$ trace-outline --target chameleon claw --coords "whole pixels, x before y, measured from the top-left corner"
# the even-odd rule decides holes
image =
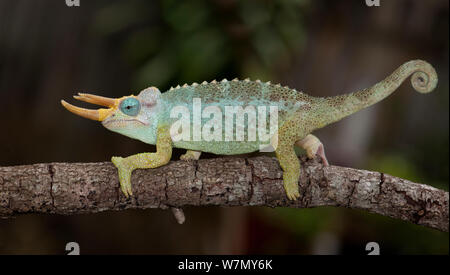
[[[128,200],[129,196],[129,195],[127,190],[124,185],[121,184],[121,188],[122,192]]]
[[[289,200],[297,200],[300,196],[299,191],[298,193],[298,189],[297,191],[292,191],[287,193],[287,196]]]
[[[285,178],[284,182],[284,186],[286,193],[287,196],[289,200],[296,200],[300,197],[299,188],[298,190],[298,185],[293,183],[294,184],[289,184]]]

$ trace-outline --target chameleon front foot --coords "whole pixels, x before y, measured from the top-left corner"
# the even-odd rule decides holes
[[[187,152],[179,157],[181,158],[179,159],[187,161],[192,160],[198,160],[200,158],[201,152],[199,151],[187,150]]]
[[[130,166],[126,164],[125,159],[121,157],[112,157],[111,162],[117,167],[120,185],[122,191],[127,198],[131,195],[132,195],[131,180],[131,174],[133,170]]]

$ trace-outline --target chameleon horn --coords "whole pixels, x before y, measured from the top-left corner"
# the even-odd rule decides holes
[[[63,100],[61,100],[61,104],[69,111],[75,114],[88,119],[99,121],[103,121],[112,111],[112,109],[102,109],[94,110],[77,107],[68,103]]]
[[[89,103],[107,107],[112,107],[116,105],[117,100],[113,98],[109,98],[95,95],[83,93],[78,93],[78,96],[74,96],[75,99]]]

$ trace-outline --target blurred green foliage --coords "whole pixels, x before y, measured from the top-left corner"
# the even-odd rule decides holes
[[[407,158],[403,155],[399,153],[395,154],[390,152],[389,154],[377,155],[372,155],[369,159],[368,169],[396,176],[402,178],[407,179],[414,182],[419,182],[428,184],[437,188],[443,189],[448,191],[448,183],[441,181],[434,181],[425,175],[423,173],[421,168],[416,166],[416,164]]]
[[[269,79],[276,75],[273,71],[280,67],[287,66],[294,55],[300,52],[305,42],[305,37],[300,10],[307,6],[308,1],[216,1],[183,1],[169,0],[161,1],[159,11],[150,15],[145,12],[155,5],[146,1],[133,0],[128,2],[121,1],[107,6],[98,13],[94,21],[94,35],[100,35],[115,39],[125,60],[135,71],[131,85],[133,89],[139,90],[151,83],[156,86],[166,88],[172,83],[191,83],[223,77],[233,78],[243,75],[256,78]],[[227,75],[230,68],[238,75]],[[226,5],[237,5],[230,8]]]

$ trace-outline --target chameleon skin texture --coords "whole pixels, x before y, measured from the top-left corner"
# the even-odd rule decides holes
[[[225,126],[222,130],[222,139],[206,141],[193,139],[194,129],[190,122],[190,139],[173,141],[170,134],[170,127],[180,118],[171,116],[172,109],[177,106],[185,106],[192,117],[194,98],[201,99],[201,110],[211,107],[219,108],[222,112],[222,124],[225,120],[225,106],[268,106],[275,106],[278,111],[277,131],[270,139],[283,172],[283,180],[288,199],[295,199],[299,198],[298,181],[300,174],[300,164],[294,150],[295,145],[303,147],[308,152],[308,157],[312,157],[316,154],[320,155],[325,165],[327,165],[322,143],[310,133],[315,130],[337,121],[364,108],[368,107],[382,100],[398,88],[404,80],[410,76],[413,88],[420,93],[429,93],[437,86],[437,74],[431,65],[421,60],[414,60],[405,63],[385,79],[371,87],[348,94],[324,98],[313,97],[290,88],[259,81],[241,80],[195,83],[191,85],[178,86],[164,93],[153,87],[145,89],[137,96],[129,96],[138,99],[141,105],[140,112],[135,116],[127,116],[118,107],[127,97],[120,98],[108,111],[109,116],[101,122],[108,129],[138,140],[157,146],[157,152],[140,154],[125,158],[113,157],[112,161],[118,169],[122,190],[126,196],[132,194],[130,180],[131,172],[138,168],[153,168],[166,164],[170,159],[173,147],[188,149],[185,159],[195,159],[199,157],[199,152],[209,152],[217,154],[232,155],[252,152],[260,150],[262,145],[267,144],[267,140],[260,140],[258,134],[255,140],[248,140],[248,136],[244,141],[233,140],[229,141],[225,140]],[[247,118],[242,121],[233,120],[233,129],[241,127],[247,135],[250,128]],[[201,117],[202,126],[209,121],[211,117]]]
[[[226,122],[225,113],[226,113],[225,106],[254,106],[255,110],[259,106],[266,106],[268,119],[269,106],[275,106],[278,110],[278,129],[287,121],[291,115],[300,109],[305,108],[313,102],[314,98],[307,95],[288,88],[258,81],[242,80],[243,81],[235,80],[231,81],[226,81],[197,84],[172,89],[162,94],[161,97],[166,106],[165,110],[169,110],[174,106],[184,106],[188,108],[191,114],[193,113],[193,103],[194,98],[201,98],[201,105],[202,109],[214,106],[221,108],[222,118],[222,122]],[[260,146],[268,143],[268,141],[262,142],[257,134],[255,141],[249,141],[247,137],[244,141],[238,141],[234,135],[231,141],[225,141],[225,127],[222,127],[222,137],[221,141],[198,142],[191,138],[190,141],[182,141],[174,142],[174,147],[225,155],[230,155],[247,153],[259,150]],[[243,125],[237,125],[237,120],[234,120],[231,128],[235,129],[240,126],[244,128],[244,132],[248,133],[248,119],[244,119]],[[171,124],[179,118],[171,119],[167,112],[163,118]],[[202,125],[211,118],[202,118]],[[193,134],[192,123],[191,125],[191,137]]]

